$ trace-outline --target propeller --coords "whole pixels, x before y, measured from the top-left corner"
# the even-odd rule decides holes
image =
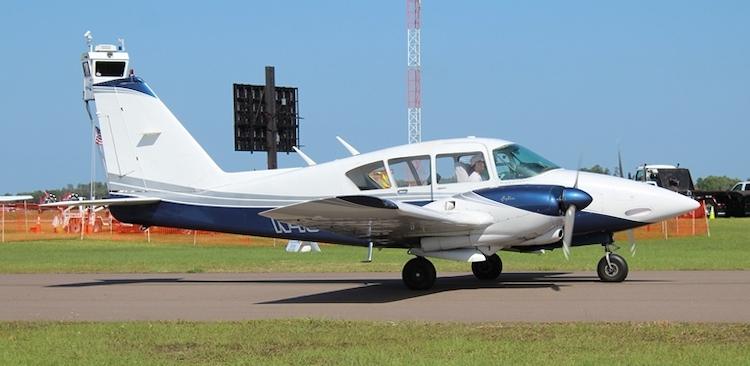
[[[636,249],[636,243],[633,228],[626,231],[627,238],[630,245],[630,250],[631,256],[635,257]],[[624,178],[623,166],[622,162],[620,146],[618,142],[618,155],[619,177]]]
[[[570,205],[565,212],[563,231],[563,252],[566,259],[569,260],[570,254],[570,248],[572,240],[576,209],[576,205]]]
[[[569,260],[570,254],[570,249],[572,241],[575,221],[575,215],[577,210],[581,210],[588,206],[592,202],[593,198],[588,194],[578,188],[580,170],[578,170],[576,176],[573,188],[563,188],[562,195],[560,201],[561,207],[565,212],[563,224],[563,232],[562,247],[565,258]]]
[[[630,250],[631,256],[635,257],[636,251],[636,243],[633,229],[630,229],[626,231],[627,238],[629,243],[630,243]]]

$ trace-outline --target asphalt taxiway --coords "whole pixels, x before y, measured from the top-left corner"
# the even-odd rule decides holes
[[[542,272],[504,273],[498,281],[482,282],[465,273],[440,273],[434,288],[428,291],[412,291],[405,288],[398,273],[310,273],[110,274],[0,274],[0,320],[81,320],[104,321],[137,320],[235,320],[300,317],[363,320],[404,320],[472,322],[495,321],[637,321],[750,322],[750,271],[696,271],[646,272],[634,271],[624,283],[601,283],[593,272]]]

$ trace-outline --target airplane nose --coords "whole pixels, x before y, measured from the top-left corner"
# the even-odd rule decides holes
[[[699,202],[689,197],[679,194],[675,193],[672,198],[671,206],[681,215],[682,214],[687,213],[696,209],[700,206]]]
[[[699,202],[691,198],[675,192],[660,188],[653,187],[654,190],[658,190],[657,197],[655,197],[656,215],[662,219],[666,219],[678,216],[694,210],[700,206]]]
[[[577,210],[581,210],[587,207],[593,200],[592,196],[587,193],[586,192],[576,188],[564,188],[561,199],[561,203],[564,210],[571,205],[575,206]]]

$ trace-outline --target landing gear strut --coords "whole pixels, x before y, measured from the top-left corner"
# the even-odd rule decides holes
[[[620,282],[624,281],[628,274],[628,267],[627,263],[623,257],[617,254],[607,251],[604,257],[601,258],[597,266],[597,272],[601,281],[606,282]]]
[[[434,265],[428,260],[423,257],[417,257],[408,261],[405,265],[402,272],[402,278],[405,285],[412,290],[426,290],[432,287],[436,279],[436,271]]]
[[[486,260],[481,262],[473,262],[471,265],[473,273],[477,279],[482,280],[494,280],[498,278],[502,271],[502,262],[500,258],[496,253],[490,256],[486,256]]]

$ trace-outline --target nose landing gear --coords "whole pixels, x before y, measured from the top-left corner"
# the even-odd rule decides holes
[[[606,282],[620,282],[624,281],[628,274],[628,267],[627,263],[623,257],[607,250],[604,257],[601,258],[597,266],[597,273],[601,281]]]

